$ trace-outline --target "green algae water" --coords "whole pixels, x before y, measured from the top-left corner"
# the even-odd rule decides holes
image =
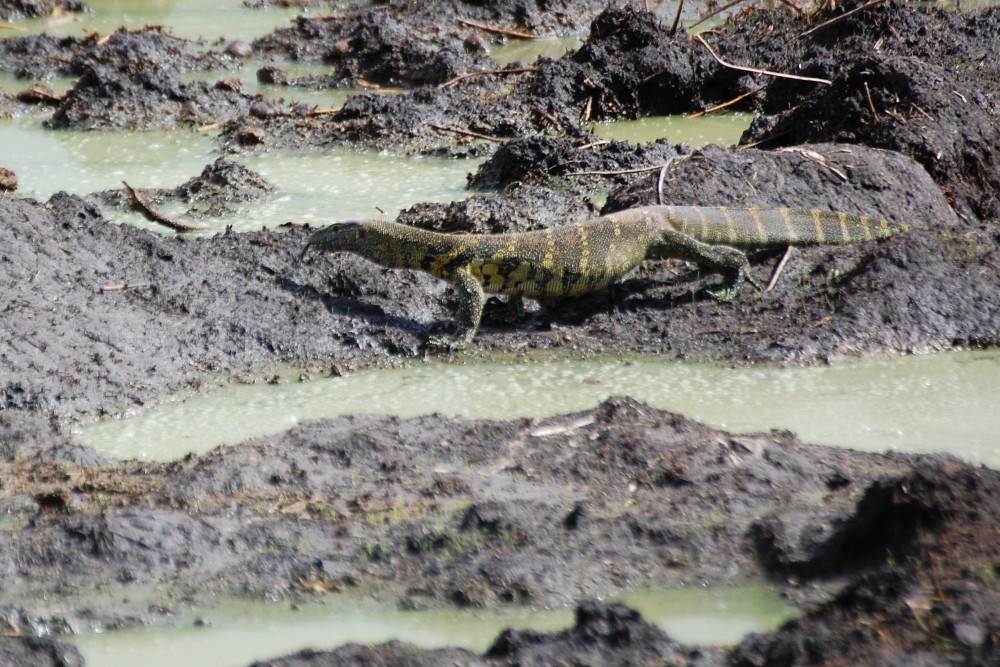
[[[229,224],[237,231],[257,230],[264,226],[273,227],[289,221],[322,225],[345,219],[380,216],[380,210],[394,216],[398,211],[419,202],[460,200],[468,194],[465,188],[466,175],[478,162],[431,158],[401,157],[382,153],[333,149],[323,152],[273,151],[265,155],[231,158],[258,172],[279,190],[272,202],[246,206],[242,215],[217,219],[193,219],[196,223],[220,232]],[[205,166],[215,160],[213,138],[187,129],[163,132],[98,132],[44,131],[38,118],[0,122],[0,145],[6,147],[2,165],[18,174],[20,184],[18,195],[44,200],[60,190],[80,195],[122,187],[123,180],[138,188],[172,188],[199,174]],[[111,219],[158,231],[165,231],[137,215],[108,209],[104,214]],[[185,207],[165,206],[161,209],[169,215],[183,215]]]
[[[485,652],[504,628],[530,629],[541,632],[555,632],[573,625],[573,611],[567,608],[548,611],[513,610],[491,613],[457,610],[414,611],[380,610],[337,604],[335,600],[322,607],[308,607],[297,612],[278,604],[229,604],[196,615],[209,623],[195,626],[190,618],[186,626],[166,629],[144,629],[65,637],[80,649],[90,667],[173,667],[180,664],[190,667],[241,667],[251,662],[291,653],[306,647],[329,649],[351,642],[380,643],[398,639],[426,649],[457,645],[478,653]],[[798,613],[773,589],[765,587],[744,587],[635,592],[616,598],[639,611],[646,620],[662,628],[671,637],[686,644],[727,644],[736,642],[747,633],[770,631]]]
[[[754,116],[750,114],[740,113],[719,113],[695,117],[689,116],[670,116],[648,117],[636,120],[600,123],[595,126],[595,133],[602,139],[642,143],[665,139],[674,144],[685,143],[692,148],[700,148],[709,144],[728,146],[737,144],[742,134],[749,126]]]
[[[239,38],[248,41],[264,35],[279,27],[287,26],[296,16],[303,14],[303,9],[283,7],[278,2],[267,8],[251,10],[244,5],[243,0],[86,0],[88,11],[55,17],[48,16],[21,22],[17,25],[32,33],[44,32],[56,36],[84,36],[93,33],[108,34],[122,27],[137,31],[149,25],[164,26],[165,30],[175,36],[190,39],[203,39],[224,38],[228,41]]]
[[[783,427],[796,432],[803,441],[872,451],[949,452],[974,463],[1000,466],[1000,353],[993,351],[910,356],[825,366],[730,368],[718,365],[677,362],[647,356],[633,359],[560,359],[521,363],[417,363],[407,368],[363,371],[354,375],[275,385],[233,385],[188,400],[155,408],[135,417],[107,420],[80,430],[75,438],[106,455],[122,459],[169,460],[254,437],[280,432],[307,420],[351,414],[376,413],[408,417],[432,413],[498,419],[542,417],[588,409],[609,396],[626,395],[730,431],[745,433]]]

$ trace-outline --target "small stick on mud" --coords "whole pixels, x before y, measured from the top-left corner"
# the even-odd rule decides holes
[[[183,232],[204,230],[208,228],[195,225],[171,218],[156,210],[147,202],[141,197],[139,193],[126,182],[122,181],[124,186],[132,198],[132,208],[139,211],[146,219],[156,223],[161,224],[175,230]]]
[[[661,169],[660,165],[648,167],[622,170],[598,171],[590,171],[568,172],[563,175],[568,176],[602,176],[623,175],[653,171]]]
[[[769,282],[763,292],[770,292],[774,287],[787,262],[794,250],[793,246],[789,244],[782,258],[776,267]]]
[[[149,287],[150,283],[129,283],[121,282],[123,283],[106,284],[101,287],[101,291],[105,292],[118,291],[129,289],[136,289]]]
[[[699,33],[693,37],[704,45],[715,60],[725,67],[741,71],[794,80],[821,83],[827,85],[832,85],[832,81],[827,79],[795,75],[756,68],[747,67],[730,63],[719,57],[706,40]],[[885,0],[877,0],[881,2]]]
[[[340,112],[342,108],[338,107],[339,108],[318,109],[314,109],[309,111],[305,113],[305,117],[313,117],[336,114]]]
[[[873,0],[863,5],[817,25],[810,29],[798,35],[796,39],[801,39],[827,27],[843,20],[857,13],[868,9],[874,6],[887,2],[889,0]]]
[[[457,76],[439,85],[438,88],[441,89],[449,88],[466,79],[475,77],[491,75],[503,75],[525,73],[537,71],[537,68],[531,67],[525,68],[508,69],[496,70],[486,70],[468,73]]]
[[[457,128],[446,127],[433,124],[428,125],[435,130],[442,132],[447,132],[486,140],[494,142],[502,143],[507,140],[483,134]]]
[[[669,34],[672,35],[676,34],[676,33],[681,15],[684,4],[684,0],[680,0],[675,17],[670,29]],[[647,9],[648,12],[648,6]]]
[[[507,37],[529,40],[554,40],[556,36],[550,35],[536,35],[494,27],[463,19],[455,19],[460,24]]]
[[[608,140],[600,140],[584,144],[579,146],[579,150],[585,150],[606,145],[612,143]]]
[[[879,118],[872,99],[869,86],[867,81],[865,81],[864,84],[865,91],[868,104],[873,114],[874,120],[878,123]]]
[[[9,24],[0,24],[0,29],[10,30],[13,31],[26,32],[27,28],[22,27]]]
[[[767,86],[761,85],[754,89],[738,96],[728,101],[699,112],[694,113],[689,115],[688,118],[697,118],[721,110],[739,102],[745,98],[753,95],[761,91]]]

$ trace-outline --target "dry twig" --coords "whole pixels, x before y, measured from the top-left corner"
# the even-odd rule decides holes
[[[728,101],[699,112],[691,114],[687,117],[692,118],[700,117],[723,109],[737,103],[747,97],[755,94],[761,91],[767,86],[762,85],[754,89],[738,96]]]
[[[462,129],[436,125],[437,124],[429,124],[429,126],[435,130],[442,132],[447,132],[486,140],[501,143],[507,140],[504,139]]]
[[[122,182],[132,199],[132,207],[144,216],[148,220],[182,232],[203,230],[208,228],[195,225],[169,217],[153,208],[150,204],[143,199],[139,193],[126,182]]]
[[[486,70],[468,73],[457,76],[439,85],[438,88],[442,89],[451,87],[466,79],[480,76],[495,75],[503,75],[525,73],[537,71],[537,68],[531,67],[525,68],[508,69],[496,70]]]
[[[455,19],[460,24],[507,37],[529,40],[552,40],[556,37],[552,35],[534,35],[526,33],[499,28],[482,24],[464,19]]]
[[[770,292],[774,287],[787,262],[794,250],[794,246],[788,245],[786,250],[782,258],[776,267],[769,282],[763,292]]]
[[[804,81],[831,85],[833,81],[826,79],[795,75],[737,65],[726,61],[719,57],[706,40],[699,33],[693,37],[704,45],[715,60],[725,67],[741,71],[794,80]]]
[[[598,171],[590,171],[568,172],[563,175],[568,176],[605,176],[622,175],[647,172],[661,169],[660,165],[648,167],[622,170]]]

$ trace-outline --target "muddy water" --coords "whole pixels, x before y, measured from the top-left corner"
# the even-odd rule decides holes
[[[171,667],[180,663],[190,667],[220,667],[241,665],[311,647],[326,650],[348,642],[377,643],[398,639],[425,648],[459,646],[483,653],[502,630],[509,627],[551,632],[570,627],[574,614],[569,608],[549,611],[517,611],[498,614],[453,610],[425,611],[375,611],[365,608],[337,607],[334,601],[322,608],[311,607],[296,612],[283,605],[228,605],[191,615],[187,626],[170,629],[138,630],[68,638],[80,648],[90,666],[109,667],[140,665],[147,667]],[[684,643],[719,644],[733,643],[748,633],[771,630],[796,613],[773,589],[758,587],[746,588],[689,589],[632,593],[619,599],[641,612],[644,618],[664,629],[672,637]],[[194,626],[192,618],[201,618],[208,622]]]
[[[540,417],[591,408],[608,396],[628,394],[643,401],[737,433],[787,427],[806,441],[876,451],[891,449],[920,452],[948,451],[975,463],[1000,464],[1000,352],[964,352],[798,368],[737,368],[666,361],[650,357],[627,361],[557,359],[533,363],[479,363],[466,365],[432,362],[401,369],[369,371],[350,376],[274,385],[236,385],[124,419],[110,420],[82,429],[77,439],[111,457],[168,460],[259,435],[279,432],[303,421],[340,415],[376,412],[407,417],[434,412],[488,418]]]
[[[257,171],[279,189],[279,195],[271,202],[246,208],[240,217],[198,221],[220,232],[227,224],[238,230],[253,230],[290,221],[323,224],[358,217],[379,217],[379,208],[393,217],[400,210],[418,202],[463,199],[466,173],[476,168],[474,162],[427,158],[406,158],[379,153],[333,150],[324,153],[272,152],[265,156],[240,158],[240,162]],[[22,119],[0,122],[0,145],[5,146],[4,166],[16,172],[20,180],[20,194],[43,200],[61,190],[80,195],[120,187],[123,180],[142,188],[171,188],[200,173],[215,157],[213,138],[192,131],[103,133],[42,130],[39,119]],[[109,210],[104,212],[110,219],[154,228],[137,214]],[[163,206],[164,211],[172,215],[183,215],[185,207]]]
[[[163,25],[172,35],[193,39],[202,38],[206,39],[219,38],[252,40],[287,24],[302,10],[277,6],[251,11],[245,7],[242,0],[88,0],[86,4],[90,11],[58,17],[47,17],[23,22],[18,25],[31,32],[43,32],[59,36],[70,35],[107,34],[123,26],[134,31],[149,25]]]
[[[694,148],[699,148],[709,144],[724,146],[736,144],[753,119],[752,115],[743,113],[725,114],[720,113],[697,117],[679,116],[648,117],[637,120],[600,123],[595,126],[595,133],[603,139],[628,141],[634,143],[650,142],[665,138],[675,144],[685,143]]]

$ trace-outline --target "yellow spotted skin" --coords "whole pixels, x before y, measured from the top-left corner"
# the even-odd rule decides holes
[[[390,222],[368,221],[337,223],[314,233],[307,247],[332,252],[352,252],[386,267],[424,270],[455,285],[459,295],[458,334],[454,339],[430,341],[435,346],[458,348],[470,342],[479,328],[486,293],[503,294],[518,298],[575,296],[606,287],[649,258],[676,258],[695,262],[726,277],[725,290],[712,295],[723,300],[733,297],[746,279],[750,279],[748,260],[739,247],[851,243],[889,236],[907,229],[883,220],[814,209],[653,206],[625,210],[580,223],[532,232],[491,235],[458,235],[438,233]]]

